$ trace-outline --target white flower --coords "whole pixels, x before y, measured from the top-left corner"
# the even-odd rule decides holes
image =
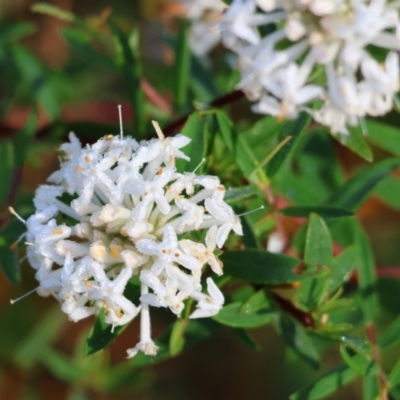
[[[184,7],[186,16],[192,23],[189,36],[189,44],[194,53],[198,55],[205,55],[210,51],[220,42],[221,38],[220,21],[223,10],[225,10],[227,6],[222,0],[181,0],[180,1]]]
[[[134,139],[108,136],[89,146],[82,148],[77,138],[71,133],[71,143],[60,147],[63,152],[60,170],[51,175],[52,184],[40,186],[34,198],[35,212],[26,222],[27,255],[39,282],[38,294],[45,296],[53,295],[60,303],[62,309],[73,322],[104,311],[104,321],[113,326],[124,325],[133,319],[140,311],[141,327],[140,342],[133,348],[128,350],[128,356],[134,356],[139,350],[149,355],[155,355],[158,348],[151,339],[150,306],[168,308],[179,316],[185,307],[184,299],[192,298],[198,305],[191,317],[205,317],[215,315],[223,305],[224,297],[211,279],[207,279],[208,295],[202,292],[202,267],[207,263],[216,274],[222,274],[221,266],[214,254],[216,243],[222,248],[230,230],[242,234],[240,220],[223,200],[225,191],[218,178],[210,176],[197,176],[194,172],[178,174],[174,165],[177,158],[189,159],[180,149],[191,141],[183,135],[165,139],[157,124],[154,125],[160,138],[138,143]],[[126,287],[134,276],[141,281],[141,295],[137,306],[125,296]],[[180,234],[207,228],[206,245],[179,238]]]
[[[237,55],[237,65],[242,74],[238,88],[244,91],[249,99],[256,102],[253,108],[255,112],[274,115],[283,118],[294,119],[302,109],[312,114],[317,121],[329,127],[333,133],[348,134],[347,126],[356,124],[367,115],[375,116],[384,115],[393,108],[393,96],[397,93],[399,77],[397,52],[400,48],[399,30],[400,22],[399,14],[400,2],[353,0],[304,0],[300,1],[276,0],[233,0],[226,10],[220,10],[220,21],[213,30],[220,31],[221,42]],[[377,47],[386,52],[387,57],[383,68],[376,59],[371,46]],[[196,42],[209,39],[204,29],[200,29],[196,37]],[[192,29],[196,30],[195,25],[201,13],[197,7]],[[194,1],[193,4],[205,4],[206,2]]]

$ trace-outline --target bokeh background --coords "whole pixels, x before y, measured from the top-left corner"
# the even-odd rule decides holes
[[[133,131],[134,116],[128,101],[129,95],[123,73],[118,66],[115,44],[106,22],[111,17],[126,31],[137,29],[140,33],[140,51],[144,74],[142,88],[153,113],[162,122],[175,118],[172,106],[174,95],[172,66],[175,58],[170,44],[177,27],[175,17],[180,11],[177,5],[157,0],[123,0],[103,1],[56,0],[48,2],[73,13],[86,22],[94,35],[89,39],[60,19],[32,12],[32,0],[0,0],[0,157],[7,157],[7,145],[32,119],[34,139],[26,150],[26,161],[22,167],[18,196],[23,213],[29,215],[31,198],[34,191],[58,165],[56,148],[72,129],[86,142],[92,142],[105,134],[118,133],[118,119],[117,104],[123,104],[125,129],[128,133]],[[276,332],[269,326],[253,330],[251,334],[260,346],[259,352],[248,348],[237,338],[233,330],[219,326],[212,338],[207,339],[175,358],[142,368],[134,368],[125,363],[125,349],[135,344],[139,334],[138,321],[134,321],[106,351],[89,357],[84,356],[84,343],[93,321],[89,319],[78,323],[69,322],[54,300],[33,295],[11,306],[9,301],[33,289],[35,285],[33,274],[26,262],[21,261],[22,284],[12,286],[0,272],[0,400],[66,399],[71,400],[98,399],[183,400],[187,399],[274,400],[287,399],[292,392],[309,383],[340,362],[338,351],[321,343],[323,354],[320,368],[316,370],[298,360]],[[393,195],[384,183],[376,190],[386,192],[387,203],[373,196],[361,209],[360,218],[370,237],[378,265],[393,272],[400,263],[400,213],[400,199]],[[202,101],[208,101],[234,88],[238,76],[221,65],[216,74],[216,84],[206,89],[192,86],[192,95]],[[384,311],[381,316],[381,328],[400,311],[398,281],[381,278],[380,283],[380,298]],[[6,174],[0,180],[0,221],[8,218],[7,206],[14,177]],[[342,165],[350,172],[365,163],[344,148],[337,146],[336,151]],[[155,336],[159,335],[174,319],[167,311],[155,310],[153,314]],[[334,394],[331,399],[361,399],[360,380]],[[397,359],[398,349],[392,348],[383,355],[383,365],[392,366]],[[248,105],[244,102],[235,105],[235,115],[248,113]],[[296,231],[292,219],[283,219],[288,231]],[[217,65],[220,56],[218,48],[212,56]],[[374,147],[375,155],[379,158],[387,155]]]

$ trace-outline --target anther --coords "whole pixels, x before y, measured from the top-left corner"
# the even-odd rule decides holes
[[[34,288],[34,289],[30,291],[16,299],[10,299],[10,304],[13,304],[26,297],[27,297],[36,291],[39,288]]]
[[[90,158],[86,155],[84,158],[85,162],[89,163],[90,162]]]
[[[202,158],[201,162],[200,162],[196,168],[191,172],[194,173],[201,167],[201,166],[206,160],[206,158]]]
[[[154,121],[152,121],[153,126],[156,131],[157,135],[161,141],[164,141],[165,139],[165,137],[162,131],[158,122]]]
[[[16,212],[14,208],[10,206],[9,209],[8,207],[10,213],[15,216],[18,220],[25,224],[26,224],[26,220],[25,220]]]
[[[83,168],[81,166],[77,166],[76,169],[78,172],[83,172]]]

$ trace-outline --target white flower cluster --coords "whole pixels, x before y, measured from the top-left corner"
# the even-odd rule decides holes
[[[384,115],[392,109],[394,95],[398,92],[399,70],[400,32],[399,13],[400,3],[396,1],[375,0],[233,0],[228,9],[221,14],[220,31],[223,44],[237,54],[237,62],[242,75],[239,86],[255,104],[252,109],[256,112],[291,119],[295,118],[300,110],[307,110],[317,122],[330,127],[332,133],[348,134],[347,126],[358,124],[363,117]],[[385,60],[382,64],[377,60],[378,54],[382,57],[382,52]],[[198,0],[194,3],[204,3]]]
[[[141,313],[141,341],[127,352],[130,358],[140,350],[149,355],[156,355],[157,349],[151,338],[149,306],[168,308],[179,316],[187,298],[193,299],[198,305],[189,318],[209,317],[219,313],[225,298],[211,278],[207,279],[207,293],[202,292],[201,277],[203,268],[207,263],[217,275],[222,275],[222,264],[214,254],[215,248],[223,246],[231,230],[242,235],[241,221],[224,201],[225,188],[215,176],[198,176],[194,173],[178,173],[175,167],[175,159],[189,159],[180,149],[189,143],[190,139],[182,135],[166,139],[155,122],[159,138],[138,143],[133,138],[124,138],[111,135],[84,149],[74,134],[70,134],[70,142],[61,146],[62,155],[61,168],[47,179],[52,184],[40,186],[34,198],[36,212],[27,221],[27,256],[39,282],[38,294],[45,296],[52,295],[61,303],[62,309],[74,322],[104,310],[106,322],[114,327],[125,324]],[[136,275],[141,283],[140,305],[135,305],[124,296],[126,285]],[[178,239],[179,234],[207,229],[205,245],[185,238]]]

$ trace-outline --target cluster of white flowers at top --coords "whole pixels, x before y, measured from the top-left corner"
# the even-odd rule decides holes
[[[128,137],[107,136],[93,145],[83,148],[74,134],[70,134],[70,142],[61,146],[62,155],[61,168],[47,179],[52,184],[39,186],[34,198],[35,212],[26,222],[27,227],[28,259],[40,284],[37,292],[44,296],[53,295],[61,304],[62,309],[74,322],[104,310],[106,322],[114,327],[125,324],[141,313],[141,341],[127,353],[132,358],[139,350],[149,355],[155,355],[158,349],[151,338],[149,306],[168,308],[179,316],[184,308],[184,300],[190,298],[198,303],[190,318],[209,317],[219,313],[225,298],[211,278],[207,279],[207,294],[202,291],[201,278],[203,266],[208,264],[217,275],[222,275],[222,264],[214,254],[215,248],[223,246],[231,230],[242,235],[241,221],[224,201],[225,188],[215,176],[198,176],[194,173],[178,173],[175,167],[176,158],[189,159],[180,149],[189,143],[190,139],[182,135],[166,139],[156,123],[159,138],[139,143]],[[141,283],[140,307],[134,304],[123,295],[129,280],[136,275]],[[207,228],[205,245],[185,238],[178,239],[178,235]]]
[[[393,98],[398,91],[399,71],[399,58],[396,51],[400,49],[400,30],[399,15],[400,1],[374,0],[233,0],[231,6],[221,13],[219,28],[223,44],[237,54],[237,62],[242,75],[239,87],[245,92],[249,99],[258,102],[252,107],[255,112],[291,119],[295,118],[300,110],[306,110],[320,123],[330,127],[332,133],[348,134],[347,125],[355,126],[365,115],[376,116],[385,114],[393,108]],[[381,64],[374,55],[383,52],[386,58]],[[206,5],[206,1],[198,0],[193,3]],[[197,37],[206,37],[206,31]]]

